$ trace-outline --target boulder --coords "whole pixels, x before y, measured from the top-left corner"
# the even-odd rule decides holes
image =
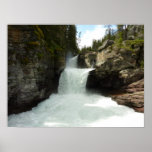
[[[140,107],[140,112],[145,112],[143,111],[141,111],[141,108],[144,110],[143,108],[144,106],[144,93],[145,92],[141,91],[139,92],[138,92],[130,94],[125,94],[117,96],[113,96],[112,99],[116,101],[117,103],[121,105],[125,105],[131,107],[131,108],[135,108],[136,111],[138,111],[138,107],[139,109]]]
[[[140,112],[144,112],[144,79],[142,79],[138,81],[130,84],[124,87],[123,86],[124,93],[113,95],[111,96],[113,100],[115,100],[118,104],[123,105],[125,105],[135,109],[135,111]]]
[[[138,39],[144,39],[144,25],[128,25],[127,30],[127,39],[131,40]]]
[[[98,48],[98,51],[103,51],[101,50],[105,49],[109,46],[113,44],[115,42],[112,40],[108,40],[104,41],[103,45]]]
[[[87,83],[87,87],[90,88],[96,88],[105,89],[103,88],[111,89],[115,89],[119,88],[124,85],[131,83],[140,79],[144,77],[144,73],[143,69],[137,67],[137,61],[136,57],[132,52],[125,49],[124,48],[120,49],[118,49],[115,45],[112,49],[110,45],[109,47],[105,49],[101,52],[97,53],[95,68],[95,70],[91,71],[88,78]]]
[[[138,81],[132,83],[127,86],[124,87],[125,91],[128,93],[134,93],[140,91],[144,91],[144,79],[142,79]]]
[[[140,68],[135,68],[137,69],[129,69],[121,70],[119,73],[119,77],[121,81],[122,81],[124,85],[127,84],[131,84],[129,83],[136,82],[138,80],[142,79],[144,76],[144,70]]]
[[[83,68],[90,68],[95,66],[96,62],[97,52],[89,51],[87,52],[83,52],[79,54],[78,59],[78,67]]]

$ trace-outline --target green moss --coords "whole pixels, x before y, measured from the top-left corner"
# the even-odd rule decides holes
[[[43,58],[44,56],[45,55],[41,52],[38,52],[37,55],[39,60]]]
[[[143,59],[140,63],[140,67],[143,68],[144,68],[144,61]]]
[[[119,39],[115,41],[115,45],[119,48],[123,48],[129,51],[135,52],[134,51],[134,46],[139,46],[139,47],[144,45],[144,40],[137,39],[135,40],[126,40],[124,44],[121,42],[123,42],[121,38],[119,38]]]
[[[38,38],[41,39],[41,38],[44,39],[44,33],[43,32],[38,25],[35,25],[35,31],[34,31]]]
[[[37,41],[30,41],[32,42],[27,42],[27,45],[39,46],[41,44]]]

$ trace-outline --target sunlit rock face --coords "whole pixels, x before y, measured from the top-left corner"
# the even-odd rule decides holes
[[[59,78],[61,72],[64,68],[65,64],[65,54],[58,56],[55,63],[53,58],[47,49],[46,44],[47,42],[45,41],[40,29],[35,29],[33,26],[23,26],[8,26],[8,112],[9,114],[13,113],[17,113],[28,110],[44,99],[48,98],[51,93],[57,90]],[[35,33],[39,30],[39,33]]]
[[[107,91],[116,90],[123,90],[122,88],[132,83],[142,79],[144,78],[144,69],[143,65],[144,59],[144,31],[143,33],[144,28],[143,26],[133,25],[129,25],[127,29],[125,37],[121,43],[116,42],[118,41],[112,41],[108,40],[104,41],[102,46],[100,46],[97,52],[90,52],[90,54],[87,52],[82,52],[79,56],[79,62],[78,64],[83,67],[90,67],[91,63],[89,55],[93,57],[93,54],[95,54],[94,61],[94,70],[90,72],[88,77],[87,84],[87,88],[90,89],[95,89],[101,91],[101,92],[107,90]],[[142,101],[143,103],[143,97],[142,99],[141,97]]]
[[[83,68],[90,68],[95,66],[96,62],[97,52],[93,52],[89,51],[87,52],[83,52],[79,54],[78,59],[78,67]]]
[[[130,51],[122,49],[119,49],[115,46],[112,47],[114,48],[109,47],[101,52],[97,54],[95,68],[95,70],[90,72],[88,79],[88,81],[87,86],[91,88],[92,87],[102,88],[113,89],[119,88],[122,86],[138,80],[144,77],[144,73],[143,69],[138,66],[137,60],[138,56],[134,54]]]
[[[98,48],[98,51],[102,51],[102,50],[107,48],[107,47],[112,45],[114,42],[113,40],[108,40],[104,41],[103,45]]]

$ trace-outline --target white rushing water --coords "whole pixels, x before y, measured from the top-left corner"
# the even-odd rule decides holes
[[[144,114],[135,112],[134,110],[130,108],[125,106],[119,105],[114,101],[111,100],[111,98],[102,96],[99,94],[92,93],[88,93],[85,88],[88,74],[92,69],[77,69],[77,57],[73,57],[75,58],[70,59],[65,69],[62,73],[60,77],[58,90],[58,94],[52,94],[49,99],[42,102],[35,107],[30,111],[24,112],[23,113],[10,115],[8,118],[8,126],[19,127],[144,127]]]

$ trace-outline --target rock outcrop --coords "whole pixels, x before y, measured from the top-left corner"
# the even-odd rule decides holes
[[[95,64],[94,67],[95,69],[89,73],[88,79],[87,82],[87,88],[90,89],[94,89],[98,90],[102,92],[103,90],[108,92],[119,90],[119,91],[125,89],[122,87],[126,86],[130,87],[128,85],[144,78],[144,69],[143,65],[144,61],[144,42],[143,37],[144,35],[143,30],[143,26],[134,25],[134,26],[129,25],[128,28],[128,33],[124,33],[127,34],[128,39],[122,40],[124,41],[116,39],[115,41],[106,40],[101,47],[99,47],[98,52],[93,52],[89,53],[89,52],[80,53],[79,58],[79,66],[85,68],[90,67],[91,63],[90,59],[92,55]],[[124,94],[121,96],[117,97],[117,98],[118,103],[127,105],[131,107],[135,106],[135,104],[139,111],[139,108],[143,108],[144,101],[143,96],[143,91],[143,87],[140,92],[136,92],[137,90],[136,91],[129,94]],[[132,35],[134,38],[130,38]]]
[[[133,53],[132,51],[128,51],[127,49],[120,49],[116,47],[118,46],[113,46],[113,48],[112,49],[110,45],[109,47],[105,49],[101,52],[96,53],[97,55],[96,59],[95,70],[90,72],[90,74],[88,78],[87,87],[90,88],[99,88],[104,89],[102,88],[109,89],[117,89],[125,85],[136,81],[143,78],[144,76],[144,72],[142,68],[138,67],[138,65],[137,61],[138,55]]]
[[[98,48],[98,51],[103,51],[101,50],[105,49],[109,46],[113,44],[115,42],[112,40],[106,40],[103,44],[103,45]]]
[[[8,29],[8,112],[9,114],[13,113],[17,113],[28,110],[44,99],[48,98],[50,94],[56,90],[58,82],[59,72],[58,70],[64,68],[65,63],[64,59],[65,57],[63,56],[55,63],[53,58],[50,53],[46,48],[44,39],[40,29],[36,30],[31,26],[9,26]],[[40,36],[39,39],[35,33],[35,32],[39,32]]]
[[[62,27],[58,26],[48,26],[26,25],[25,26],[19,25],[9,25],[8,28],[8,114],[18,113],[29,110],[40,102],[49,97],[52,93],[57,91],[58,83],[60,74],[63,70],[65,66],[65,59],[66,53],[63,49],[65,48],[65,33],[63,30],[67,27],[63,25]]]
[[[90,68],[95,66],[96,62],[97,53],[95,52],[87,51],[89,52],[84,52],[79,54],[78,59],[78,67],[85,68]]]
[[[131,40],[138,39],[144,39],[144,29],[143,25],[128,25],[127,38],[127,39]]]
[[[123,87],[124,92],[120,94],[113,95],[111,96],[113,100],[115,100],[118,104],[125,105],[131,107],[135,109],[135,111],[140,112],[144,112],[144,79],[142,79],[138,81],[130,84],[127,86]]]

